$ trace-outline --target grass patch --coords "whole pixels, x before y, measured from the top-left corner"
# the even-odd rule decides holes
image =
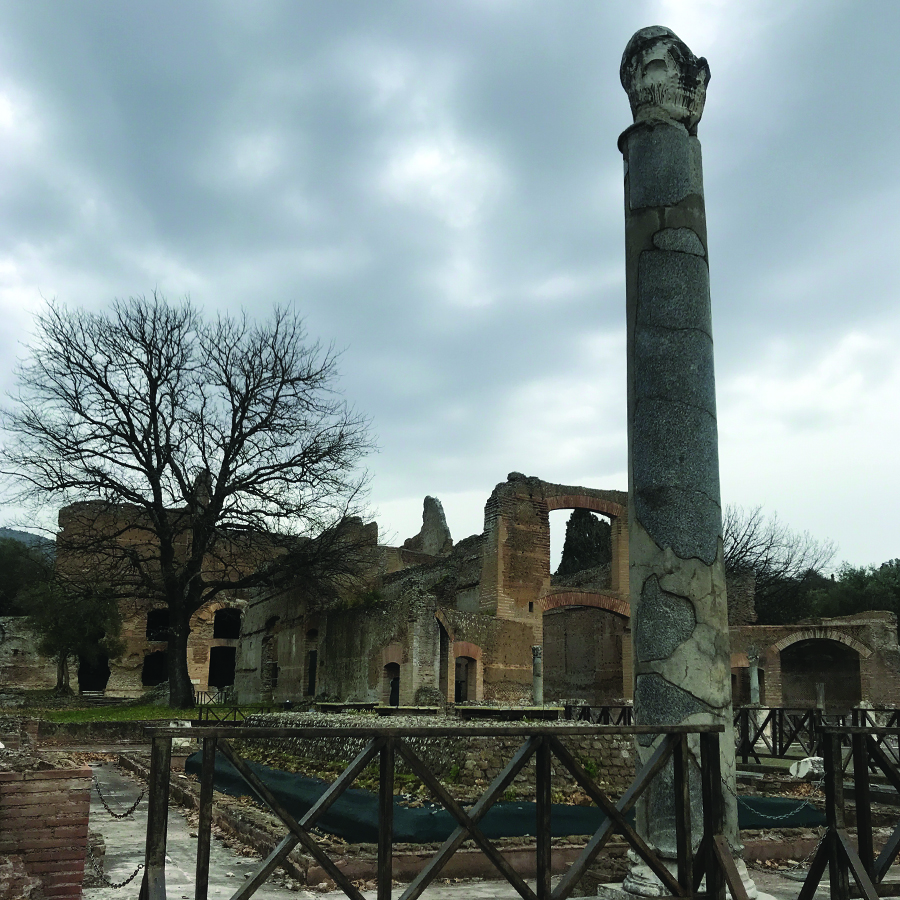
[[[198,718],[196,710],[174,710],[156,705],[147,704],[137,705],[80,708],[74,707],[65,708],[23,707],[4,710],[0,710],[0,713],[21,718],[37,718],[57,723],[71,723],[113,721],[132,721],[190,719]]]

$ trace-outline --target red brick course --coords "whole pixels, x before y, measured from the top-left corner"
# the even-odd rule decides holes
[[[42,882],[45,896],[50,900],[68,897],[81,897],[87,846],[91,780],[90,768],[85,767],[78,769],[0,773],[0,854],[17,855],[22,859],[26,873]],[[4,885],[0,882],[0,897],[5,897]]]

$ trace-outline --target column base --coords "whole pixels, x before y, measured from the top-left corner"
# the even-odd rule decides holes
[[[597,896],[609,900],[636,900],[636,898],[669,896],[669,892],[646,865],[640,863],[634,865],[622,883],[599,885],[597,889]],[[734,859],[749,900],[776,900],[771,895],[759,891],[748,870],[745,862],[741,859]],[[666,865],[674,874],[676,870],[676,863],[667,861]],[[727,896],[731,898],[731,892],[727,890]]]

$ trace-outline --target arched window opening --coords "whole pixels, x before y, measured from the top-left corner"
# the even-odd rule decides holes
[[[241,626],[241,613],[239,609],[231,608],[223,608],[216,611],[214,618],[213,639],[229,639],[234,640],[239,639]]]
[[[169,639],[169,612],[167,608],[155,609],[149,611],[147,617],[146,636],[147,640],[155,642],[167,642]]]
[[[144,659],[142,671],[142,685],[146,687],[150,687],[158,685],[168,680],[167,651],[161,650],[147,654]]]

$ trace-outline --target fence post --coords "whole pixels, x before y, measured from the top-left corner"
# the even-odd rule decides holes
[[[536,891],[539,900],[549,900],[551,893],[551,757],[549,740],[542,738],[536,752]]]
[[[377,900],[391,900],[392,890],[392,857],[394,798],[393,792],[395,757],[395,737],[389,737],[380,752],[378,853],[377,868]]]
[[[151,754],[149,780],[148,817],[145,852],[145,872],[141,892],[141,900],[166,900],[165,867],[172,738],[168,736],[159,736],[153,735],[151,741]]]
[[[207,900],[209,871],[211,830],[215,763],[217,739],[213,736],[204,736],[202,740],[202,764],[200,786],[200,805],[199,812],[195,891],[195,900]]]
[[[854,794],[859,855],[870,879],[874,881],[874,853],[870,799],[870,782],[868,748],[865,732],[851,734],[852,746],[854,785]]]
[[[707,857],[705,866],[706,878],[706,896],[712,900],[725,900],[726,885],[724,875],[716,854],[715,837],[724,830],[724,806],[722,794],[721,761],[719,743],[721,736],[717,733],[706,732],[700,734],[701,762],[701,780],[703,807],[704,833]]]
[[[683,733],[671,736],[675,739],[673,759],[676,823],[677,878],[680,885],[686,892],[686,896],[694,896],[693,877],[693,859],[690,786],[689,779],[689,766],[688,735]]]
[[[849,900],[849,875],[846,861],[840,851],[837,830],[845,828],[844,813],[843,782],[841,738],[837,733],[820,734],[820,744],[824,751],[826,812],[829,846],[829,873],[831,896],[832,900]]]
[[[740,732],[740,737],[742,748],[742,761],[744,765],[748,764],[749,760],[750,739],[749,718],[749,707],[739,708]]]

